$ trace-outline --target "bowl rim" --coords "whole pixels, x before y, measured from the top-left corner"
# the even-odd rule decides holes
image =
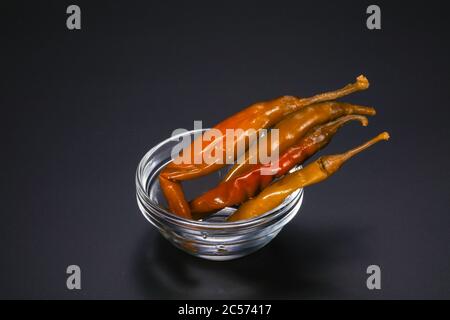
[[[136,190],[138,201],[144,200],[146,205],[150,206],[152,213],[157,214],[158,217],[174,224],[198,228],[221,229],[242,228],[246,228],[268,223],[284,215],[289,215],[297,202],[303,199],[304,189],[300,188],[295,191],[289,202],[284,202],[273,209],[253,218],[232,222],[217,222],[194,220],[184,218],[177,215],[160,206],[159,204],[150,199],[147,189],[142,180],[142,174],[150,157],[163,146],[170,142],[177,140],[186,135],[190,135],[205,132],[211,128],[201,128],[203,129],[186,130],[186,131],[172,136],[160,142],[150,149],[140,160],[136,171],[135,178]],[[147,219],[146,213],[142,212]]]

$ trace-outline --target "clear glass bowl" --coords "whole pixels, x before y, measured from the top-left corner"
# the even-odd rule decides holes
[[[291,195],[278,207],[260,216],[253,219],[235,222],[226,222],[226,218],[236,210],[236,208],[227,207],[204,220],[195,221],[182,218],[173,214],[166,209],[166,202],[160,188],[158,178],[159,172],[171,159],[172,148],[183,138],[194,138],[208,129],[201,129],[187,132],[170,138],[160,143],[150,150],[141,160],[138,166],[136,174],[137,201],[140,209],[147,220],[158,229],[163,236],[175,246],[188,253],[205,259],[221,261],[235,259],[252,253],[269,243],[297,213],[301,206],[303,198],[303,189],[299,189]],[[228,168],[224,169],[208,176],[183,183],[183,188],[188,199],[200,194],[217,184]]]

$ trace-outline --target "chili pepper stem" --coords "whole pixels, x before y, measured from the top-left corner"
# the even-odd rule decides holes
[[[332,126],[332,128],[337,130],[340,127],[346,123],[350,121],[358,121],[360,122],[362,126],[366,127],[367,126],[369,121],[367,117],[360,115],[348,115],[339,118],[328,124],[324,125],[325,126],[330,125],[328,126]]]
[[[343,96],[345,96],[358,91],[366,90],[369,86],[369,80],[363,75],[361,75],[356,78],[356,82],[348,84],[342,88],[331,92],[327,92],[313,96],[308,98],[303,98],[299,101],[308,101],[309,103],[313,103],[330,100],[334,100]]]
[[[373,145],[378,142],[384,140],[388,140],[390,135],[386,132],[383,132],[365,143],[350,150],[346,152],[341,154],[325,156],[321,157],[318,161],[322,170],[328,177],[335,173],[345,162],[354,156]]]
[[[378,142],[384,140],[389,140],[390,137],[388,132],[384,132],[363,144],[348,151],[343,154],[343,157],[344,161],[345,161],[366,149]]]

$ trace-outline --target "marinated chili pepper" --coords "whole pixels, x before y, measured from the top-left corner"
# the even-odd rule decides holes
[[[261,165],[263,164],[255,165],[252,170],[238,177],[228,181],[219,183],[216,187],[208,191],[190,202],[191,211],[195,219],[203,218],[207,214],[221,209],[227,206],[238,205],[252,197],[258,192],[267,186],[274,178],[282,176],[295,166],[302,163],[315,153],[327,145],[339,128],[350,121],[355,120],[360,121],[363,126],[367,126],[368,121],[366,117],[358,115],[348,115],[339,118],[336,120],[315,128],[311,130],[293,146],[281,155],[276,166],[272,169],[272,164]],[[268,171],[263,172],[264,168]]]
[[[291,146],[309,130],[315,126],[325,123],[347,114],[375,115],[375,109],[372,108],[331,101],[316,104],[308,106],[292,114],[279,122],[274,128],[278,130],[279,137],[275,143],[271,143],[271,132],[259,141],[258,146],[267,145],[271,153],[278,151],[281,154]],[[222,181],[229,181],[251,170],[255,164],[259,163],[257,148],[251,148],[230,170]]]
[[[236,221],[248,219],[256,217],[275,208],[282,203],[284,199],[296,190],[322,181],[326,179],[337,171],[350,158],[374,144],[382,140],[388,140],[390,135],[386,132],[385,131],[364,144],[357,147],[342,154],[325,156],[321,157],[302,169],[287,175],[278,181],[265,188],[258,196],[246,202],[240,206],[238,210],[229,217],[227,221]]]
[[[188,219],[192,218],[190,211],[189,206],[184,196],[179,196],[184,194],[180,182],[176,181],[170,180],[161,175],[160,174],[159,179],[160,187],[163,192],[164,196],[167,200],[168,205],[171,212],[175,213],[180,216]]]
[[[189,163],[184,163],[179,159],[170,163],[161,171],[160,176],[164,178],[161,187],[169,206],[174,214],[190,217],[190,210],[186,201],[181,185],[177,183],[169,183],[169,180],[173,182],[193,179],[199,177],[209,174],[221,168],[225,165],[225,161],[209,163],[202,162],[197,165],[194,160],[195,157],[202,159],[204,154],[211,154],[211,151],[216,149],[217,144],[224,146],[222,159],[226,159],[226,155],[232,151],[236,154],[237,145],[248,139],[250,129],[256,131],[273,126],[276,123],[280,121],[283,117],[304,107],[315,103],[337,99],[357,91],[366,90],[370,84],[367,79],[362,75],[357,78],[355,83],[349,84],[342,88],[335,91],[320,94],[307,98],[301,98],[290,96],[284,96],[270,101],[258,103],[252,105],[223,121],[214,127],[222,133],[222,136],[218,137],[212,141],[202,139],[200,154],[195,154],[195,141],[182,152],[190,152],[191,160]],[[243,134],[233,138],[232,144],[226,141],[226,129],[239,129],[243,130]],[[165,190],[165,188],[170,188],[170,190]]]

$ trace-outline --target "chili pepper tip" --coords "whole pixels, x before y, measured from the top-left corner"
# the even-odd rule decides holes
[[[380,139],[387,140],[391,139],[390,138],[390,134],[388,132],[384,132],[379,135]]]
[[[369,86],[370,85],[368,79],[363,75],[361,75],[356,78],[357,82],[357,85],[362,89],[367,89]]]

